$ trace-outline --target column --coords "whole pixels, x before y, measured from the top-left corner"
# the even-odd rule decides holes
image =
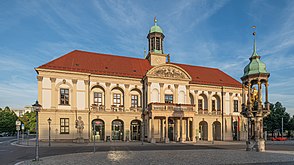
[[[38,84],[38,100],[39,104],[43,105],[41,104],[43,104],[42,99],[42,84],[43,76],[37,76]]]
[[[194,90],[194,103],[195,103],[195,111],[198,112],[198,90]],[[194,139],[195,137],[193,137]],[[193,135],[194,136],[194,135]]]
[[[268,97],[268,83],[266,80],[265,87],[265,95],[266,99],[265,97],[266,105],[267,110],[270,110],[269,106]]]
[[[156,141],[154,137],[154,117],[152,114],[151,119],[151,143],[156,143]]]
[[[261,113],[262,113],[262,94],[261,96],[262,92],[261,83],[262,82],[258,81],[258,112]]]
[[[129,84],[125,84],[124,100],[124,105],[125,111],[129,111],[130,109],[130,101],[131,103],[130,94],[129,87],[130,85]]]
[[[187,104],[191,104],[190,95],[190,86],[188,85],[186,85],[186,99],[185,103]]]
[[[178,84],[174,84],[174,87],[175,89],[173,93],[174,101],[172,102],[177,103],[178,103],[178,87],[179,85]]]
[[[183,133],[182,128],[182,124],[183,126],[182,121],[182,117],[180,117],[180,142],[183,142],[183,138],[182,131]]]
[[[148,105],[151,101],[151,98],[150,100],[151,96],[151,84],[153,83],[149,82],[148,81],[147,94],[147,107]]]
[[[90,103],[88,103],[89,95],[89,89],[90,81],[88,80],[84,80],[85,88],[85,94],[86,92],[85,97],[85,109],[89,109],[88,105],[89,106],[88,104]]]
[[[208,127],[208,133],[207,131],[208,137],[208,141],[212,141],[212,137],[213,139],[212,134],[212,124],[207,123],[209,124],[207,125]]]
[[[194,116],[192,119],[192,141],[195,142],[196,142],[196,137],[198,136],[197,133],[196,129],[197,131],[196,126],[196,119]]]
[[[248,111],[251,111],[251,84],[249,81],[248,86],[248,98],[247,103],[248,107]]]
[[[111,95],[110,86],[111,84],[110,83],[106,83],[105,96],[105,110],[107,111],[111,111]]]
[[[160,141],[163,141],[163,119],[160,119]]]
[[[163,89],[164,83],[159,83],[160,87],[160,102],[163,103],[165,102],[164,96],[164,92]]]
[[[242,84],[242,104],[245,104],[245,86],[246,85]]]
[[[56,105],[57,99],[59,97],[56,97],[56,93],[55,86],[56,78],[50,78],[51,84],[51,109],[53,109],[57,108],[57,103]]]
[[[186,121],[186,141],[190,141],[190,137],[189,124],[189,118],[187,118]]]
[[[165,143],[169,143],[168,132],[168,116],[166,116],[165,119]]]
[[[75,79],[72,80],[73,85],[72,100],[72,110],[77,110],[77,80]]]

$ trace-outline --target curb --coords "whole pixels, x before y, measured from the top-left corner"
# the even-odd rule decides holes
[[[26,146],[28,145],[17,144],[17,141],[10,143],[11,145],[21,147],[35,147],[33,146]]]

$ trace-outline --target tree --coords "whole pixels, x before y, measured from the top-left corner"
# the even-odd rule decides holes
[[[264,124],[266,127],[268,132],[269,130],[272,134],[273,137],[276,130],[278,130],[279,134],[282,135],[282,119],[283,117],[283,121],[284,125],[283,125],[285,130],[289,130],[290,127],[289,126],[290,117],[289,113],[286,112],[286,108],[282,106],[283,105],[279,102],[274,103],[276,104],[271,104],[270,107],[271,112],[269,116],[267,116],[264,120]]]
[[[36,113],[34,112],[26,112],[21,118],[20,116],[20,120],[23,124],[24,122],[25,128],[25,130],[29,130],[31,132],[35,132],[36,118]]]
[[[11,111],[9,107],[5,107],[4,110],[0,109],[0,132],[4,132],[15,133],[16,129],[15,123],[18,117],[17,116],[13,111]]]

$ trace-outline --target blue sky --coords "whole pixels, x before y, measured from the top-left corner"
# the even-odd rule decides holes
[[[173,62],[219,68],[239,81],[243,73],[243,68],[248,64],[252,51],[253,39],[251,25],[257,26],[257,51],[267,65],[267,70],[271,73],[269,91],[270,102],[280,101],[286,107],[288,112],[294,115],[294,54],[294,1],[258,0],[251,1],[219,0],[196,0],[192,1],[184,0],[170,1],[144,0],[90,1],[83,1],[77,0],[65,1],[51,0],[45,1],[31,0],[27,1],[1,0],[0,6],[0,107],[9,106],[13,108],[22,108],[27,105],[31,105],[37,99],[37,84],[35,68],[73,50],[81,50],[142,58],[144,54],[144,48],[148,49],[146,37],[149,29],[153,24],[153,18],[156,17],[165,34],[164,51],[170,54]]]

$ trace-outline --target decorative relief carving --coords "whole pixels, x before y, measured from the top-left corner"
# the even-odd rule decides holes
[[[168,66],[164,65],[166,66],[162,66],[155,68],[148,74],[153,75],[158,77],[162,77],[162,78],[164,77],[178,79],[189,79],[189,75],[188,77],[185,72],[184,72],[178,68],[173,66]]]
[[[129,84],[125,84],[125,88],[129,88],[130,85]]]
[[[62,84],[66,84],[66,80],[64,78],[62,82],[64,83]]]

